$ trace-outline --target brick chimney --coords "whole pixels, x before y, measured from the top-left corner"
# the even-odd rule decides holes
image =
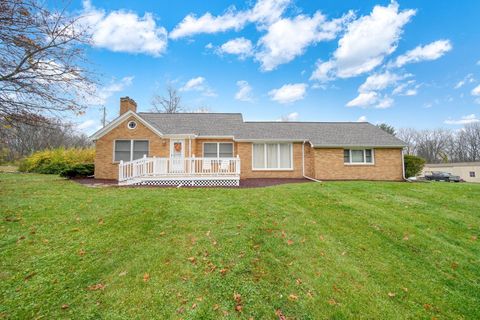
[[[137,105],[135,101],[127,96],[128,97],[124,97],[120,98],[120,116],[129,111],[137,112]]]

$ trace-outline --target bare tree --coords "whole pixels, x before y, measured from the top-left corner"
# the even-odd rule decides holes
[[[31,123],[27,123],[21,120],[13,119],[14,127],[0,118],[0,135],[2,138],[0,141],[0,162],[8,162],[17,160],[36,151],[53,148],[62,147],[68,148],[71,147],[90,147],[92,143],[86,135],[76,131],[73,124],[68,123],[64,123],[57,119],[50,119],[39,116],[35,120],[30,113]]]
[[[94,84],[92,74],[85,69],[86,61],[84,57],[84,45],[88,43],[90,38],[87,30],[81,27],[80,21],[81,17],[70,16],[65,8],[58,10],[51,10],[46,6],[46,2],[39,0],[1,0],[0,5],[0,118],[8,122],[13,120],[27,122],[40,119],[34,115],[58,115],[62,112],[67,111],[79,113],[86,108],[85,101],[89,90],[93,92]],[[20,119],[18,115],[26,116]]]
[[[178,90],[170,84],[166,87],[167,94],[164,96],[154,95],[151,102],[152,110],[156,112],[169,113],[176,113],[180,112],[184,110],[183,106],[181,104],[181,97]]]
[[[406,154],[413,155],[417,154],[416,153],[416,147],[418,136],[418,131],[412,128],[400,128],[397,133],[397,137],[406,143]]]

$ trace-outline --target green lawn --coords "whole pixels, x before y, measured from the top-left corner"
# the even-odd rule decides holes
[[[22,318],[193,319],[230,318],[279,319],[278,312],[291,319],[399,318],[480,319],[480,209],[480,185],[436,183],[334,182],[295,184],[253,189],[90,188],[52,176],[25,174],[0,174],[0,318]]]

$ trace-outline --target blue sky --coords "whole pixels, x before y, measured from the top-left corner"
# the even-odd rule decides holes
[[[167,83],[171,83],[181,90],[184,106],[191,111],[205,108],[213,112],[242,112],[246,120],[349,121],[365,120],[374,123],[385,122],[397,127],[433,128],[438,127],[458,128],[467,123],[480,121],[480,30],[476,15],[480,10],[480,1],[464,1],[460,4],[448,1],[310,1],[304,0],[198,1],[99,1],[73,2],[73,10],[82,16],[92,32],[94,43],[87,51],[88,57],[101,77],[101,83],[87,113],[83,116],[73,119],[85,133],[93,133],[100,124],[100,105],[106,105],[109,120],[117,116],[120,96],[129,96],[137,101],[140,111],[148,111],[153,94],[163,94]]]

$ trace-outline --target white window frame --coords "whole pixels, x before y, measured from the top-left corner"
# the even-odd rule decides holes
[[[344,165],[374,165],[375,163],[375,152],[374,148],[344,148],[343,151],[348,150],[349,152],[349,161],[351,162],[345,162],[345,158],[344,161]],[[363,162],[352,162],[352,150],[362,150],[363,152]],[[366,162],[366,150],[371,150],[372,154],[372,162]],[[344,159],[344,154],[342,154],[342,155]]]
[[[205,158],[205,144],[217,144],[217,158],[220,158],[219,153],[220,155],[219,145],[222,144],[231,144],[232,146],[232,158],[234,158],[235,152],[235,146],[233,142],[227,142],[229,141],[224,142],[220,141],[204,141],[202,144],[202,157]],[[211,158],[211,159],[215,159],[215,158]]]
[[[133,141],[147,141],[148,147],[146,156],[148,157],[150,150],[150,143],[149,139],[115,139],[113,143],[113,152],[112,159],[113,159],[112,163],[120,163],[120,161],[116,161],[115,158],[115,151],[116,141],[130,141],[130,161],[133,161],[133,145],[134,145]]]
[[[263,143],[252,143],[252,171],[293,171],[293,143],[288,143],[284,142],[272,143],[267,142]],[[276,168],[266,168],[267,166],[267,145],[273,145],[271,144],[277,145],[277,163],[278,167]],[[280,165],[280,145],[283,144],[288,144],[290,147],[290,162],[291,166],[288,168],[281,168]],[[264,162],[265,168],[255,168],[254,165],[254,145],[264,145]]]

